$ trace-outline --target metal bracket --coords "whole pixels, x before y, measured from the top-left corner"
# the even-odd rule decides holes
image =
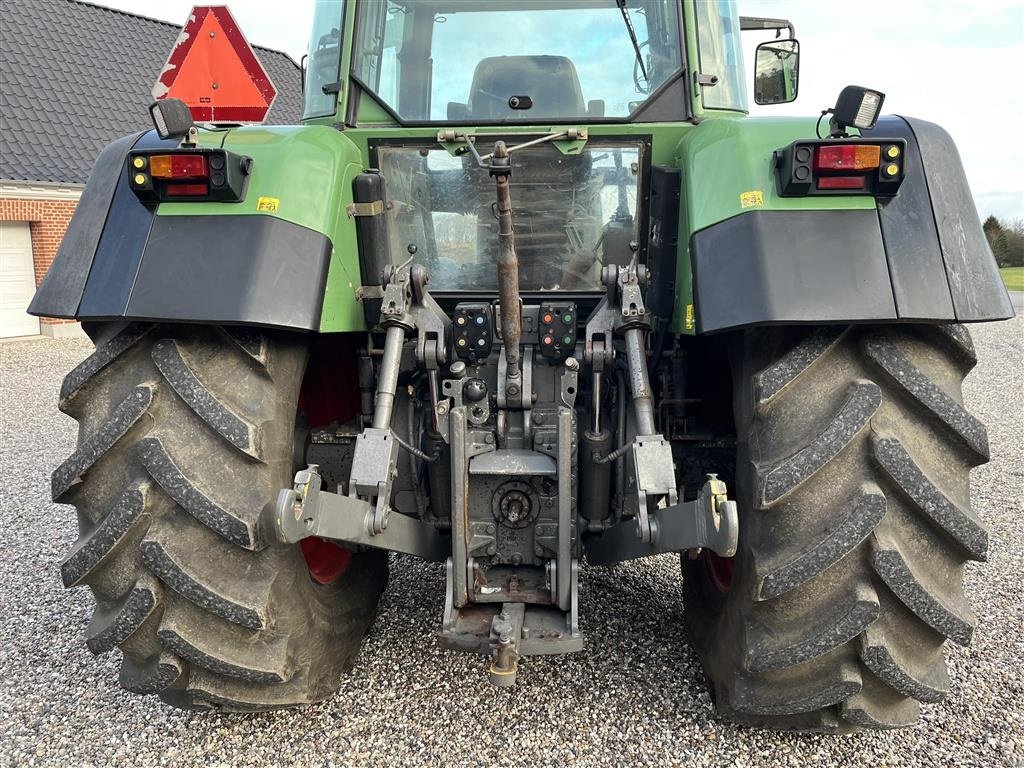
[[[631,475],[636,479],[635,496],[635,535],[644,543],[657,544],[658,533],[657,524],[650,514],[662,500],[669,506],[675,505],[678,500],[671,444],[660,435],[638,436],[630,446],[629,457]]]
[[[437,141],[451,154],[456,156],[471,152],[479,167],[490,170],[489,162],[493,156],[493,152],[481,156],[475,146],[475,139],[489,137],[506,137],[503,133],[489,133],[467,134],[451,129],[442,129],[437,134]],[[588,129],[584,127],[569,127],[562,130],[549,133],[507,148],[509,153],[546,143],[551,142],[564,154],[579,154],[585,146],[589,137]]]
[[[725,483],[712,474],[708,478],[696,500],[672,505],[652,512],[652,528],[656,529],[657,535],[654,542],[644,542],[636,537],[635,528],[630,522],[623,522],[609,529],[599,536],[588,538],[585,547],[588,562],[595,565],[611,564],[631,559],[696,548],[707,548],[724,558],[736,555],[739,527],[736,502],[728,499]]]
[[[564,406],[569,409],[573,409],[578,391],[578,381],[579,361],[571,357],[564,362],[564,370],[560,378],[560,397]]]
[[[498,439],[502,447],[522,447],[529,444],[532,432],[533,362],[533,347],[527,344],[521,347],[520,372],[520,381],[509,385],[507,374],[508,364],[505,347],[500,350],[497,371]]]
[[[397,472],[398,444],[391,433],[391,429],[367,428],[360,433],[356,441],[350,475],[348,490],[349,497],[354,498],[361,496],[375,499],[370,528],[371,533],[379,534],[387,527],[390,515],[391,487]]]
[[[610,273],[605,280],[617,279],[619,298],[618,302],[624,323],[640,320],[647,323],[647,313],[641,288],[641,284],[646,282],[646,269],[641,265],[634,264],[623,268],[617,268],[614,264],[604,269]]]
[[[488,667],[489,679],[493,684],[504,687],[514,683],[519,660],[524,657],[538,655],[556,655],[581,651],[584,645],[578,622],[578,561],[573,559],[568,569],[570,588],[569,608],[565,611],[554,605],[518,602],[493,602],[456,605],[456,567],[450,558],[446,564],[446,599],[442,631],[438,635],[440,645],[446,649],[488,654],[491,660]],[[558,580],[554,561],[550,561],[549,580],[552,585]]]
[[[642,290],[648,279],[646,268],[635,263],[626,266],[608,265],[602,269],[602,281],[606,288],[606,294],[587,320],[584,344],[584,361],[599,370],[614,360],[613,336],[634,328],[649,330],[649,314],[645,305]]]
[[[296,473],[294,488],[280,490],[275,509],[275,526],[278,539],[283,543],[294,544],[308,537],[319,537],[357,546],[365,546],[407,553],[432,561],[444,561],[448,550],[447,542],[433,526],[402,514],[394,514],[386,518],[380,531],[374,531],[375,507],[368,502],[357,498],[342,496],[321,490],[321,477],[315,464]]]
[[[386,209],[386,206],[383,200],[376,200],[371,202],[350,203],[346,208],[346,213],[349,218],[360,217],[370,217],[383,214]]]
[[[389,268],[385,271],[381,310],[381,325],[388,326],[397,325],[409,332],[416,330],[416,361],[426,366],[435,361],[439,366],[447,361],[445,341],[450,320],[427,290],[429,274],[423,265],[411,264],[411,260],[404,264]]]

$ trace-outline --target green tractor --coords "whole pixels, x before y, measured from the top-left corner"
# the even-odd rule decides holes
[[[576,595],[587,568],[665,553],[680,553],[686,628],[721,717],[768,728],[837,731],[905,726],[950,690],[943,643],[969,644],[975,620],[960,586],[965,562],[985,560],[989,535],[969,504],[969,471],[990,457],[985,427],[964,408],[960,384],[977,360],[965,324],[1013,316],[952,142],[942,128],[914,118],[879,117],[883,94],[851,85],[820,119],[748,118],[741,30],[761,35],[752,78],[758,103],[785,103],[797,96],[799,47],[788,20],[740,18],[729,0],[318,0],[305,77],[302,126],[196,126],[185,104],[168,98],[152,105],[155,131],[116,140],[100,154],[56,262],[33,300],[33,314],[80,319],[97,350],[63,380],[59,407],[80,423],[78,448],[52,475],[53,500],[76,507],[82,535],[60,567],[66,586],[88,585],[97,603],[85,637],[92,652],[122,651],[121,685],[182,707],[236,711],[303,705],[332,695],[373,620],[394,551],[443,564],[447,596],[437,609],[440,646],[482,655],[481,675],[510,686],[528,656],[588,652]]]

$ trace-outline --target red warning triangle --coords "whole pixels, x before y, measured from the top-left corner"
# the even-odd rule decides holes
[[[176,98],[186,102],[196,122],[225,123],[259,123],[265,119],[277,94],[275,87],[227,8],[223,6],[195,6],[192,11],[153,90],[153,98]]]

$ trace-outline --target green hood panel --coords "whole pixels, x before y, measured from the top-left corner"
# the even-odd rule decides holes
[[[720,117],[705,120],[683,135],[678,147],[679,164],[684,174],[684,216],[688,235],[736,215],[752,210],[826,210],[875,209],[874,197],[869,196],[782,198],[777,195],[772,153],[798,139],[814,138],[816,120],[807,118]]]

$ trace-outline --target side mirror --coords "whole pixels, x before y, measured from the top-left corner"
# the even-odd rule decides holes
[[[754,102],[761,105],[788,103],[797,99],[799,78],[799,43],[795,38],[765,42],[757,45],[754,74]]]

